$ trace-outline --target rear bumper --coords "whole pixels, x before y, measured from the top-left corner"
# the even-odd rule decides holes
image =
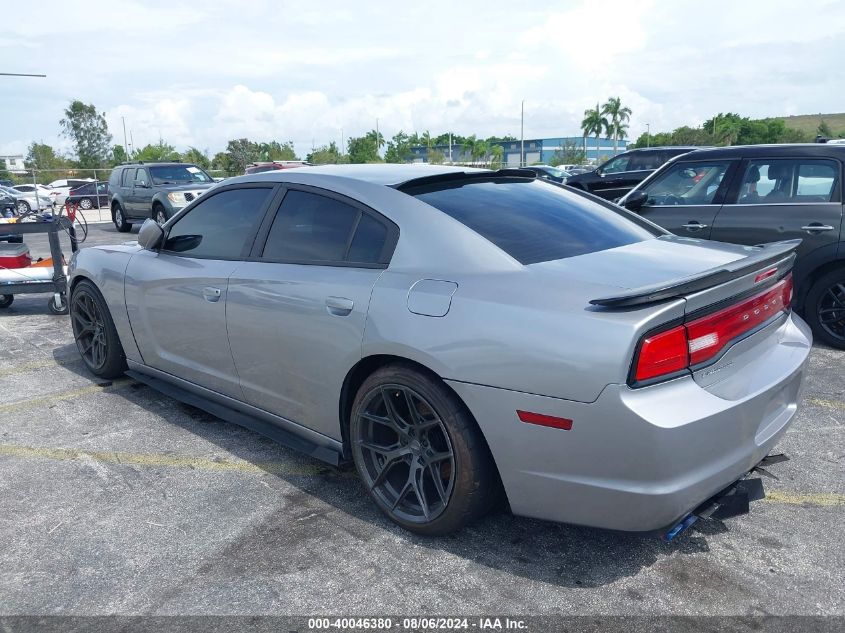
[[[636,390],[624,385],[608,385],[594,403],[582,403],[453,381],[449,384],[462,397],[482,428],[498,467],[514,514],[624,531],[652,531],[668,526],[747,473],[774,448],[795,415],[803,386],[805,368],[812,342],[808,326],[792,314],[773,331],[763,334],[776,340],[758,360],[743,360],[742,374],[754,373],[753,390],[738,398],[725,397],[716,386],[703,388],[691,376]],[[571,419],[574,423],[569,431],[521,423],[516,416],[517,409]]]

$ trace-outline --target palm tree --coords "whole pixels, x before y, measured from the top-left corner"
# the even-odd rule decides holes
[[[614,156],[618,150],[618,140],[624,137],[619,134],[624,135],[627,129],[626,123],[630,118],[632,112],[630,108],[622,106],[620,97],[610,97],[606,103],[602,106],[602,115],[609,117],[609,125],[606,132],[613,134],[614,142]]]
[[[596,149],[598,158],[599,144],[599,139],[603,132],[609,131],[609,124],[602,111],[598,103],[595,109],[588,109],[584,111],[584,118],[581,125],[585,139],[585,157],[586,155],[586,137],[591,134],[595,134],[597,145]]]

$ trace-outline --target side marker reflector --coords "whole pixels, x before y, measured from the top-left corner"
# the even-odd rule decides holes
[[[570,430],[573,424],[573,420],[564,418],[525,411],[517,410],[518,417],[521,422],[565,430]]]

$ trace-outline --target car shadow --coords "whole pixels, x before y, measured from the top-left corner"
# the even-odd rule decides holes
[[[617,532],[516,517],[502,506],[458,533],[443,537],[422,537],[403,530],[386,519],[371,500],[353,470],[335,468],[283,446],[256,433],[224,421],[190,405],[183,404],[135,381],[117,391],[126,401],[221,448],[225,452],[264,471],[262,478],[266,483],[275,477],[296,489],[292,494],[287,486],[279,487],[279,507],[222,548],[218,556],[196,572],[205,575],[235,575],[247,569],[271,573],[296,573],[296,565],[303,565],[303,551],[319,552],[330,546],[329,534],[343,533],[345,537],[364,542],[376,539],[400,540],[421,548],[441,551],[482,566],[532,580],[570,588],[596,588],[636,574],[665,557],[709,552],[706,536],[727,531],[726,525],[716,521],[700,522],[669,544],[654,536]],[[82,363],[65,364],[67,369],[103,385],[109,382],[94,379]],[[66,360],[76,347],[71,343],[54,350],[54,357]]]

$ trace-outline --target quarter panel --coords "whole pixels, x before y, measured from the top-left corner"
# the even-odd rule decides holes
[[[137,362],[144,362],[136,344],[126,309],[124,283],[126,269],[132,257],[141,249],[134,242],[129,244],[86,248],[75,252],[70,261],[68,276],[70,287],[81,278],[88,278],[95,284],[102,294],[108,306],[127,359]]]

